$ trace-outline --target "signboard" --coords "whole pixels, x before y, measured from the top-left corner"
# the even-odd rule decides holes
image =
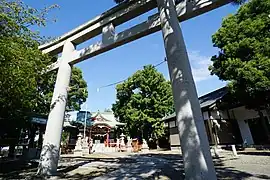
[[[47,123],[47,119],[43,118],[33,117],[31,121],[31,122],[41,124],[46,124]]]

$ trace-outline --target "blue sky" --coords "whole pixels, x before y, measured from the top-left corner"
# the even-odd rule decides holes
[[[110,108],[111,104],[115,102],[115,87],[111,86],[107,88],[103,88],[97,91],[99,87],[125,79],[144,66],[148,64],[156,64],[164,60],[165,54],[161,31],[156,33],[148,36],[87,60],[76,65],[78,67],[82,69],[84,78],[87,82],[89,95],[86,103],[89,110],[94,111],[98,110],[102,111],[106,108]],[[200,96],[225,85],[225,82],[221,82],[217,77],[211,76],[208,70],[211,56],[216,54],[218,50],[212,46],[211,36],[219,29],[223,18],[230,14],[235,13],[238,7],[230,4],[184,22],[181,24],[195,80],[198,94]],[[33,7],[38,8],[54,4],[58,4],[61,8],[53,10],[49,14],[49,22],[46,27],[39,27],[38,30],[41,35],[56,37],[61,35],[67,32],[107,10],[115,5],[113,0],[98,0],[94,1],[84,0],[77,1],[65,0],[24,0],[25,3]],[[127,28],[137,23],[146,20],[148,16],[158,10],[154,10],[146,14],[141,16],[116,28],[118,32]],[[169,79],[167,64],[165,62],[157,68],[159,72],[163,73],[166,78]],[[77,47],[79,49],[99,40],[101,37],[97,37]],[[55,18],[57,22],[52,22]]]

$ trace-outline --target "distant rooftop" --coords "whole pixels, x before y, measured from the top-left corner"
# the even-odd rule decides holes
[[[228,90],[226,86],[221,88],[220,88],[204,95],[200,97],[199,98],[200,107],[202,108],[206,108],[212,105],[218,101],[219,100],[223,98],[228,92]],[[176,113],[175,112],[171,114],[161,119],[164,120],[170,119],[176,116]]]

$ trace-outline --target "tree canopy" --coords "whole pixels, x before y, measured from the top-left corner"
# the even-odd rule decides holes
[[[217,75],[222,80],[229,81],[228,85],[232,93],[237,96],[237,99],[248,107],[257,109],[264,108],[269,108],[270,98],[270,33],[269,29],[270,25],[270,0],[252,0],[241,6],[237,13],[228,17],[223,20],[221,28],[212,36],[212,40],[215,47],[219,48],[219,53],[211,58],[213,64],[209,68],[212,75]]]
[[[33,112],[36,113],[48,114],[56,76],[56,72],[44,74],[44,69],[56,59],[43,53],[38,49],[39,43],[44,40],[36,32],[31,30],[30,27],[35,26],[42,26],[46,24],[46,15],[51,8],[56,7],[55,5],[39,10],[34,9],[26,5],[20,1],[9,1],[1,0],[0,3],[0,124],[1,129],[0,140],[4,136],[14,133],[26,124]],[[79,105],[85,101],[87,96],[87,86],[82,77],[82,72],[77,68],[73,68],[72,72],[71,85],[69,95],[68,110],[77,110],[81,107]]]
[[[42,71],[50,61],[49,56],[42,54],[38,49],[38,35],[30,30],[27,26],[34,24],[43,24],[46,20],[41,16],[37,15],[37,11],[24,5],[20,2],[6,1],[0,1],[0,53],[1,59],[0,70],[1,74],[0,79],[0,96],[1,116],[11,118],[18,115],[21,116],[21,112],[32,111],[36,105],[36,98],[38,94],[37,88],[39,79],[42,77],[41,73]]]
[[[72,74],[69,87],[68,98],[66,109],[66,111],[79,111],[80,109],[81,104],[83,104],[86,100],[88,96],[87,85],[86,81],[83,78],[82,72],[79,68],[75,67],[72,67]],[[54,86],[56,81],[57,73],[58,72],[54,71],[46,74],[42,82],[39,83],[39,92],[40,90],[39,97],[38,106],[36,110],[38,113],[47,114],[49,113],[51,101],[53,94]]]
[[[142,137],[147,140],[151,139],[155,140],[164,134],[163,122],[161,122],[161,118],[168,114],[170,114],[174,111],[172,94],[170,82],[165,80],[162,74],[157,71],[153,66],[149,65],[138,71],[130,77],[124,82],[116,86],[117,95],[116,93],[116,102],[113,106],[112,109],[116,117],[118,117],[120,121],[126,123],[126,132],[132,137]]]
[[[126,2],[135,1],[139,1],[137,0],[114,0],[114,2],[118,4]],[[242,4],[247,0],[232,0],[233,3],[238,4]],[[182,0],[175,0],[176,2],[180,2]]]

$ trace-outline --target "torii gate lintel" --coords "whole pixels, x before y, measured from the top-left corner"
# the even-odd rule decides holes
[[[117,26],[132,19],[133,18],[145,13],[150,10],[156,7],[155,1],[151,0],[143,0],[139,1],[132,1],[133,3],[110,10],[88,22],[69,32],[49,43],[39,46],[39,48],[43,53],[47,53],[54,55],[61,53],[65,42],[68,41],[72,42],[75,46],[84,42],[102,33],[102,41],[97,42],[83,49],[75,51],[69,61],[70,64],[75,64],[110,50],[161,30],[159,13],[149,16],[147,20],[128,29],[118,33],[114,31]],[[231,0],[183,0],[176,5],[177,16],[180,22],[184,21],[229,3]],[[59,61],[58,61],[49,66],[49,70],[53,70],[59,68]],[[109,32],[106,30],[109,29]]]

